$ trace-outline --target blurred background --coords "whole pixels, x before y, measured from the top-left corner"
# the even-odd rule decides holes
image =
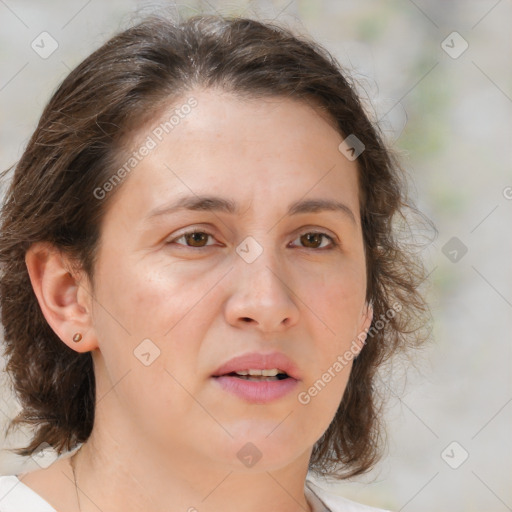
[[[366,476],[339,483],[320,483],[351,499],[396,511],[414,512],[435,510],[500,512],[512,509],[512,444],[511,440],[512,398],[512,285],[512,170],[512,34],[512,4],[509,0],[387,0],[198,1],[164,2],[77,0],[68,1],[0,0],[0,168],[7,168],[19,159],[49,98],[69,71],[111,36],[162,5],[173,6],[177,14],[216,12],[276,20],[314,38],[328,49],[358,81],[360,92],[389,141],[399,153],[412,181],[411,194],[421,210],[437,225],[438,237],[421,248],[430,272],[428,294],[434,321],[431,341],[405,376],[403,368],[391,376],[391,395],[386,412],[388,447],[382,461]],[[0,441],[0,474],[11,474],[37,468],[41,461],[15,456],[4,449],[25,443],[31,433],[21,431]],[[0,421],[3,431],[19,408],[2,371]]]

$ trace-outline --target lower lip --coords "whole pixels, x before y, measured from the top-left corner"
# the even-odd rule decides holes
[[[236,395],[247,402],[256,403],[266,403],[280,399],[291,392],[296,386],[298,381],[290,377],[282,380],[264,381],[251,381],[231,376],[226,375],[213,378],[225,390]]]

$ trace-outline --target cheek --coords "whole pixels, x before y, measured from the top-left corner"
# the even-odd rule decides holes
[[[208,284],[199,275],[188,275],[184,272],[180,272],[179,265],[172,266],[151,262],[149,257],[147,263],[130,265],[126,262],[117,262],[113,260],[109,271],[102,274],[102,298],[114,318],[132,334],[138,337],[149,337],[154,336],[162,339],[171,335],[194,309],[208,289]]]
[[[310,328],[313,333],[314,348],[308,358],[311,364],[312,371],[304,385],[303,406],[309,409],[311,415],[320,418],[328,425],[335,415],[345,390],[351,371],[353,359],[359,348],[359,341],[357,337],[361,328],[361,313],[364,302],[366,281],[363,270],[358,266],[345,265],[322,279],[317,287],[309,285],[308,302],[316,315],[308,315],[311,319]]]
[[[342,263],[330,271],[307,278],[301,277],[303,290],[302,295],[308,298],[305,302],[317,319],[317,324],[323,326],[330,341],[329,346],[333,347],[333,342],[345,343],[350,338],[356,335],[360,320],[361,311],[365,298],[366,279],[364,272],[359,265],[346,265]]]
[[[94,321],[105,369],[102,379],[105,387],[104,393],[115,384],[117,395],[128,411],[137,402],[134,414],[137,418],[150,417],[157,411],[161,420],[167,425],[177,421],[175,415],[194,407],[194,402],[185,390],[194,390],[197,374],[189,369],[197,367],[197,354],[202,331],[206,327],[197,321],[199,317],[204,317],[200,311],[205,305],[199,300],[207,288],[203,286],[189,286],[182,274],[173,271],[165,273],[148,266],[131,268],[126,262],[111,266],[108,272],[106,264],[99,278],[101,285],[98,289]]]
[[[188,276],[176,269],[165,271],[157,271],[150,269],[146,272],[140,271],[140,277],[132,281],[131,288],[133,299],[130,303],[130,308],[136,311],[134,330],[141,332],[149,332],[163,340],[165,344],[180,342],[183,338],[183,334],[189,334],[188,339],[194,339],[193,332],[202,329],[207,322],[207,317],[212,308],[208,299],[208,291],[214,284],[216,280],[206,279],[200,275]]]
[[[148,337],[157,345],[160,351],[159,358],[156,362],[173,375],[188,389],[192,389],[199,375],[190,370],[197,367],[201,347],[215,315],[218,315],[220,299],[216,293],[215,285],[219,279],[213,272],[207,274],[180,272],[179,265],[168,266],[163,264],[141,267],[126,283],[126,292],[122,298],[124,310],[123,315],[129,321],[131,338],[143,339]]]
[[[334,418],[343,397],[351,370],[351,363],[349,363],[339,371],[335,371],[332,360],[319,371],[317,375],[313,376],[311,381],[305,383],[298,397],[299,416],[303,419],[305,427],[312,432],[316,432],[314,441],[316,441],[327,429]]]

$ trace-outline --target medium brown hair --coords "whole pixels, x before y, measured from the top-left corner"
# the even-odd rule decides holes
[[[368,275],[366,299],[373,305],[374,319],[364,348],[353,364],[348,384],[333,421],[314,447],[309,468],[319,474],[343,478],[365,472],[377,462],[383,444],[376,371],[391,355],[422,343],[418,328],[427,310],[423,296],[416,290],[425,275],[421,262],[397,239],[394,222],[408,207],[404,174],[376,128],[365,113],[355,87],[335,58],[317,43],[273,22],[262,22],[248,18],[199,15],[177,23],[162,15],[154,15],[118,34],[80,63],[64,80],[47,105],[15,171],[3,205],[0,220],[0,304],[5,344],[6,368],[23,409],[8,427],[25,424],[35,427],[32,441],[25,447],[11,450],[22,456],[32,455],[43,442],[52,446],[60,454],[87,440],[93,427],[95,408],[95,379],[91,353],[78,353],[64,344],[46,322],[31,285],[24,258],[28,248],[37,241],[47,241],[75,259],[94,285],[94,270],[103,217],[120,186],[99,202],[93,192],[106,183],[122,161],[124,147],[140,126],[159,117],[165,108],[197,87],[214,87],[246,98],[281,97],[303,101],[322,109],[344,137],[353,134],[365,145],[357,159],[361,200],[360,211]],[[388,319],[380,329],[375,324],[398,303],[401,312]]]

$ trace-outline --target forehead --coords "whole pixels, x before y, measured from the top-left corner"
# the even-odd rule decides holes
[[[215,90],[198,90],[185,95],[137,133],[132,142],[130,152],[136,152],[144,145],[152,145],[151,149],[134,167],[127,178],[123,193],[133,208],[138,207],[141,213],[179,195],[212,193],[231,197],[243,206],[258,198],[267,204],[271,202],[289,202],[286,198],[297,200],[311,192],[330,193],[332,198],[338,194],[351,199],[353,208],[357,210],[358,192],[357,165],[344,157],[338,148],[344,137],[334,128],[334,122],[314,104],[289,98],[278,97],[242,99],[226,92]],[[181,108],[188,104],[194,104],[193,108]]]

